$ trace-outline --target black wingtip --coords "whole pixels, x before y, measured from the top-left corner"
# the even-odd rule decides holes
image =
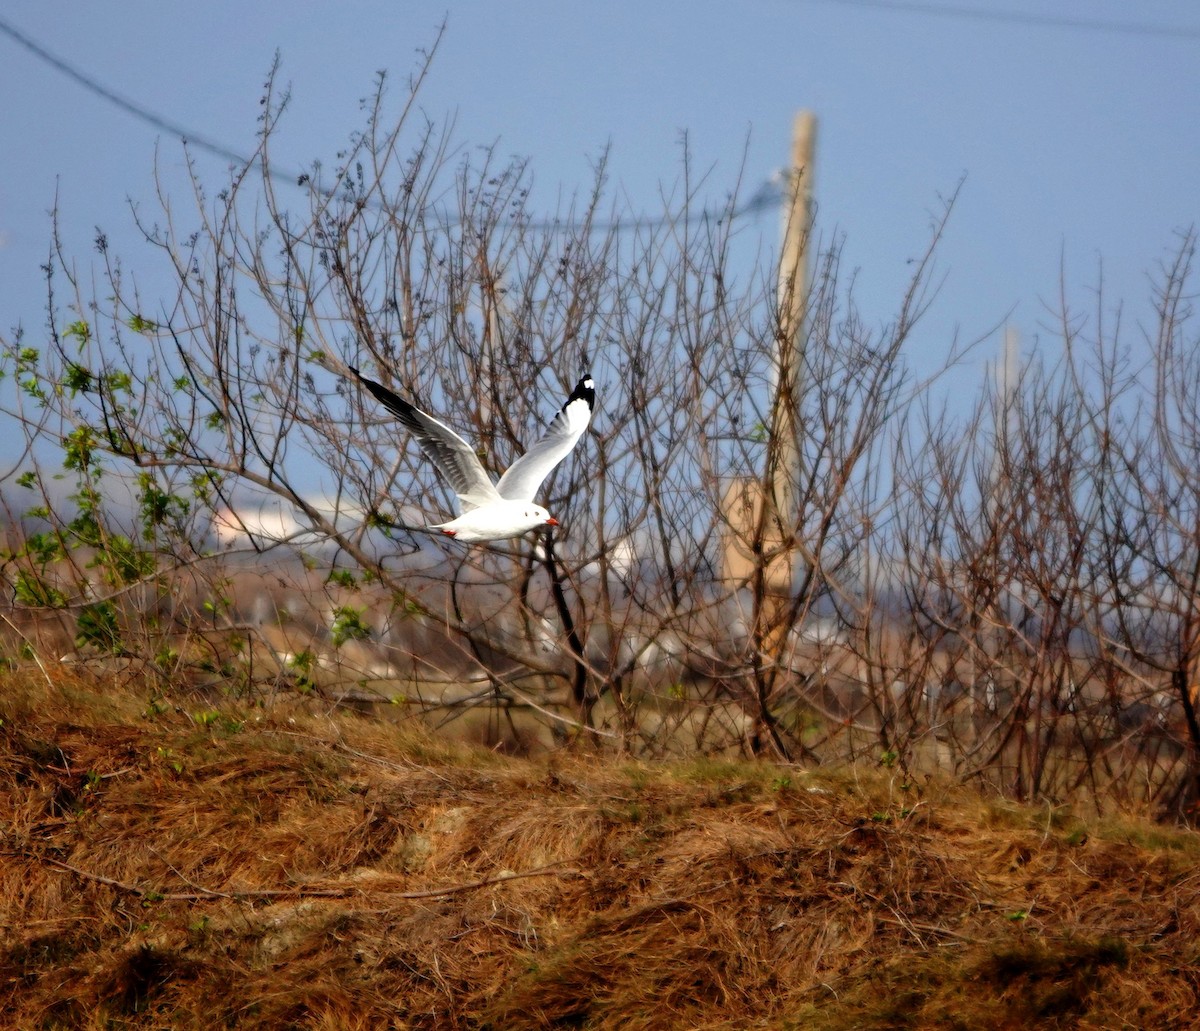
[[[354,367],[347,365],[348,369],[371,394],[390,411],[403,420],[411,420],[413,411],[418,411],[412,404],[391,390],[363,375]]]
[[[573,402],[577,400],[584,400],[590,411],[594,410],[595,396],[594,382],[590,373],[584,373],[564,404],[564,409]]]

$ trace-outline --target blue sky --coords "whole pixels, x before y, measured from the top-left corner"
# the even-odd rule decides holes
[[[869,320],[884,321],[894,312],[939,200],[967,177],[937,265],[946,283],[909,356],[919,366],[942,356],[955,332],[976,337],[1011,313],[1028,353],[1035,343],[1053,354],[1046,305],[1058,297],[1061,267],[1072,303],[1091,311],[1102,261],[1108,307],[1122,303],[1130,326],[1149,320],[1149,273],[1200,214],[1200,12],[1185,0],[1057,0],[953,0],[960,10],[1187,28],[1176,36],[941,16],[849,0],[750,0],[746,2],[456,3],[443,7],[409,2],[164,4],[159,0],[91,0],[86,4],[8,0],[0,17],[111,90],[238,152],[252,147],[262,81],[277,49],[294,99],[274,153],[282,166],[331,157],[359,121],[359,99],[369,94],[378,68],[393,74],[397,105],[418,47],[429,46],[444,15],[448,27],[420,103],[432,117],[455,116],[462,146],[497,143],[500,154],[528,157],[543,202],[589,188],[592,159],[611,144],[611,184],[635,211],[656,212],[660,186],[677,180],[682,131],[718,202],[743,169],[748,191],[787,161],[793,113],[809,107],[820,119],[816,183],[822,233],[846,233],[846,265],[860,270],[859,302]],[[57,192],[68,249],[86,269],[96,225],[102,227],[131,270],[152,259],[135,244],[126,200],[152,202],[155,149],[169,183],[182,164],[178,142],[94,95],[0,34],[0,330],[23,324],[33,346],[43,321],[39,268],[49,245],[48,211]],[[765,240],[776,243],[779,220],[770,212],[758,219]],[[216,183],[223,162],[202,158]],[[963,372],[977,383],[983,356]]]

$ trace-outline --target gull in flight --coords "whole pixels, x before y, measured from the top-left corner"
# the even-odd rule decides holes
[[[394,392],[350,367],[350,371],[375,398],[405,425],[457,494],[462,514],[451,521],[429,527],[464,542],[501,540],[518,537],[531,530],[560,525],[546,509],[533,502],[534,494],[555,466],[569,454],[589,424],[595,400],[594,383],[589,373],[583,375],[541,439],[507,469],[497,483],[493,483],[470,444],[442,422],[412,405]]]

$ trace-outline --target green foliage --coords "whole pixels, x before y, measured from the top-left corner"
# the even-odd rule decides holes
[[[83,320],[78,320],[69,324],[64,331],[64,336],[68,338],[73,338],[77,341],[80,351],[89,342],[92,336],[92,332],[88,323]]]
[[[133,382],[132,377],[128,372],[121,370],[109,370],[102,375],[101,382],[106,390],[112,393],[132,391]]]
[[[75,363],[69,363],[63,375],[60,388],[68,392],[73,398],[79,393],[85,393],[93,389],[95,381],[90,371],[84,367]]]
[[[93,467],[93,454],[98,442],[94,431],[89,425],[82,425],[70,432],[63,440],[64,457],[63,464],[64,468],[81,472],[99,473],[99,470]]]
[[[396,525],[394,521],[377,511],[371,511],[367,517],[367,523],[373,529],[380,529],[387,530],[391,529]]]
[[[400,595],[397,602],[397,607],[403,612],[405,616],[411,617],[427,615],[426,607],[418,601],[407,595]]]
[[[110,601],[103,601],[83,607],[77,619],[75,645],[78,649],[90,645],[101,651],[118,654],[123,651],[122,636],[118,622],[116,606]]]
[[[156,529],[173,518],[186,516],[190,508],[190,503],[186,499],[162,489],[154,475],[144,471],[138,475],[138,501],[144,539],[150,540],[154,538]]]
[[[39,379],[38,366],[40,359],[40,353],[37,349],[25,347],[17,350],[14,356],[14,370],[16,378],[22,392],[27,396],[41,404],[45,404],[46,396]]]
[[[73,547],[84,547],[103,548],[105,543],[105,536],[96,514],[96,498],[85,498],[78,513],[67,525],[66,529],[71,539]]]
[[[40,532],[28,535],[22,552],[42,566],[56,560],[65,554],[61,538],[56,532]]]
[[[153,573],[156,567],[156,560],[153,553],[139,548],[126,535],[107,532],[100,519],[102,499],[98,492],[89,486],[72,496],[80,510],[65,528],[71,548],[92,548],[97,554],[88,564],[90,568],[101,568],[107,573],[106,580],[113,585],[125,585],[145,578]]]
[[[355,574],[349,570],[344,569],[331,571],[327,578],[326,582],[349,589],[357,589],[359,585]]]
[[[334,609],[334,618],[330,629],[331,637],[336,648],[351,640],[359,640],[369,638],[371,632],[370,628],[363,620],[364,609],[358,609],[348,606],[342,606]]]
[[[203,710],[190,714],[193,721],[210,731],[218,732],[223,736],[235,734],[241,731],[244,725],[243,721],[216,710]]]
[[[153,719],[171,712],[172,707],[161,695],[157,695],[150,698],[143,713],[146,718]]]
[[[64,608],[69,600],[64,592],[47,582],[45,578],[31,571],[22,569],[17,572],[14,581],[14,595],[18,604],[33,607]]]
[[[203,505],[209,502],[215,490],[219,489],[225,483],[225,478],[222,474],[209,470],[192,475],[191,484],[193,497]]]
[[[99,555],[93,564],[99,565],[108,572],[110,581],[115,585],[130,584],[146,578],[154,573],[157,563],[153,552],[140,549],[127,537],[120,535],[115,535],[108,538],[107,545]]]
[[[129,317],[126,321],[127,326],[135,332],[149,334],[155,333],[159,328],[157,324],[151,320],[146,319],[139,314],[135,314]]]
[[[296,684],[299,689],[306,692],[316,687],[316,683],[313,674],[316,664],[316,656],[310,650],[304,650],[290,657],[287,661],[287,667],[292,673]]]

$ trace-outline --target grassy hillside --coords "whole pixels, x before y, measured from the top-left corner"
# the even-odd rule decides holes
[[[0,1026],[42,1028],[544,1028],[1183,1027],[1200,1011],[1200,837],[1133,821],[1091,825],[1055,808],[1021,808],[939,783],[905,784],[889,769],[831,771],[701,762],[660,766],[565,755],[531,763],[414,739],[378,722],[298,700],[263,709],[153,699],[136,677],[98,682],[51,669],[48,680],[10,674],[0,685]]]

